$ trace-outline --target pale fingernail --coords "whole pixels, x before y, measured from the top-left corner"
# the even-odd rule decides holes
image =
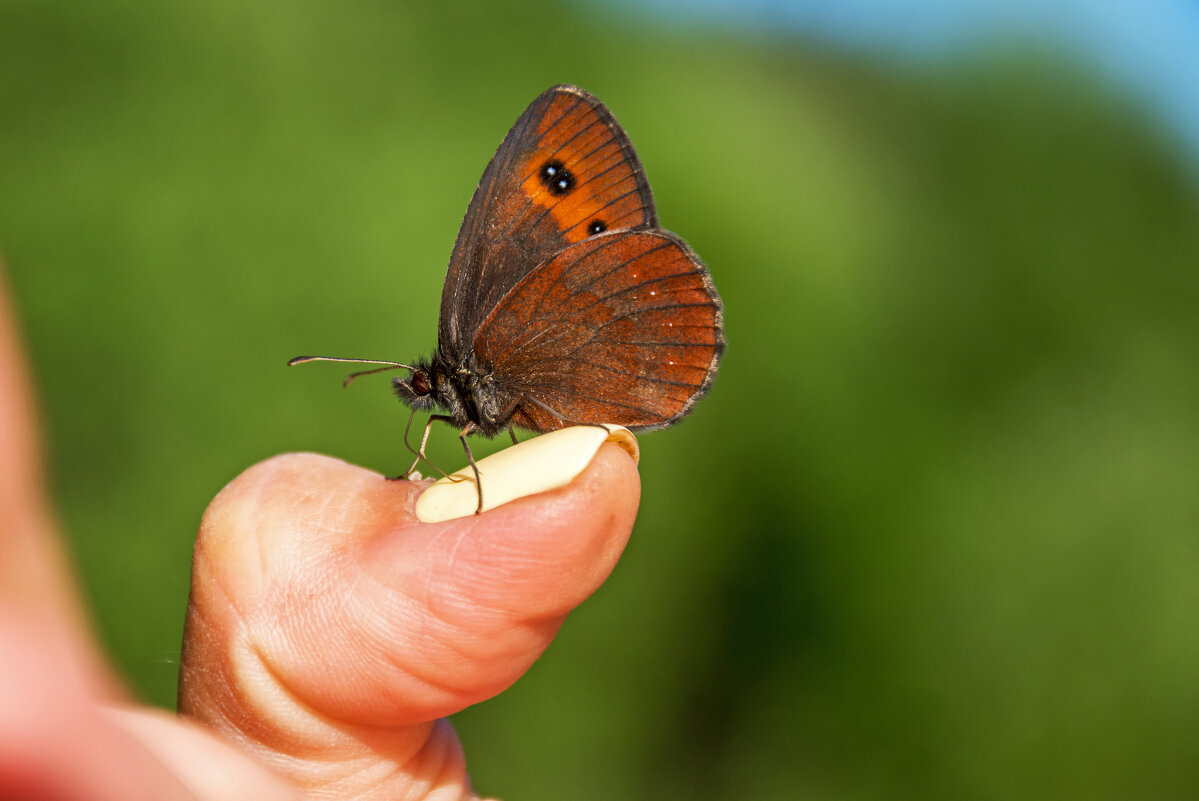
[[[620,426],[606,424],[603,428],[596,426],[578,426],[558,430],[525,441],[477,461],[483,489],[484,511],[516,499],[567,485],[588,466],[601,446],[608,441],[614,442],[628,452],[636,464],[639,459],[639,446],[632,432]],[[474,472],[469,466],[437,481],[418,498],[415,507],[416,516],[421,522],[434,523],[474,514],[479,503]]]

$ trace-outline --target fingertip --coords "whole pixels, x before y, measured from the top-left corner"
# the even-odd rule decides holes
[[[256,528],[266,520],[285,519],[291,529],[308,522],[315,523],[332,512],[342,515],[345,508],[353,508],[353,499],[362,498],[358,507],[364,511],[392,512],[401,517],[411,517],[412,505],[421,488],[413,482],[388,482],[378,473],[322,454],[299,452],[278,455],[251,466],[227,484],[210,503],[202,522],[202,527],[224,529],[232,533],[247,527]]]
[[[475,605],[505,610],[519,619],[552,619],[566,614],[593,593],[612,571],[629,538],[640,500],[640,478],[633,459],[625,443],[601,441],[583,469],[566,485],[515,500],[481,514],[462,517],[430,525],[452,531],[453,559],[431,575],[438,581],[458,584]],[[491,486],[485,473],[485,491]]]
[[[217,572],[225,583],[233,582],[243,592],[264,592],[267,575],[288,575],[308,563],[326,561],[330,553],[354,541],[374,536],[379,530],[412,521],[412,508],[421,486],[410,482],[389,482],[377,473],[328,456],[312,453],[288,453],[269,458],[243,471],[219,492],[203,515],[197,537],[195,568]]]

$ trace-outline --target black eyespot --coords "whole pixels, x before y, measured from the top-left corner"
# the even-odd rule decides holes
[[[540,180],[553,195],[563,195],[574,189],[575,179],[573,175],[560,160],[552,159],[544,163],[540,171]]]
[[[410,384],[413,392],[418,396],[425,396],[431,393],[431,386],[425,373],[421,371],[415,371],[411,377]]]
[[[591,222],[587,229],[589,235],[595,235],[604,232],[608,227],[604,221],[598,219]]]

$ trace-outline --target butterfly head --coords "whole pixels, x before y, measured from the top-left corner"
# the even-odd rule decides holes
[[[393,390],[398,398],[412,409],[419,411],[427,410],[439,405],[437,383],[430,364],[424,361],[418,361],[408,377],[396,377],[392,379]]]

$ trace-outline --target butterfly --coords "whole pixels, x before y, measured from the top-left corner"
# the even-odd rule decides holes
[[[711,385],[725,344],[722,305],[706,267],[682,239],[660,228],[649,184],[629,138],[600,99],[573,85],[558,85],[538,96],[513,125],[485,170],[467,210],[450,258],[441,300],[437,349],[431,357],[413,363],[307,356],[295,357],[289,364],[323,360],[387,365],[349,375],[346,383],[359,376],[388,370],[405,369],[410,375],[392,379],[393,391],[413,412],[432,411],[413,462],[403,479],[422,462],[433,422],[455,425],[476,480],[479,513],[483,506],[483,485],[466,437],[477,433],[489,438],[517,427],[540,433],[575,424],[616,423],[637,431],[663,428],[681,420]]]

